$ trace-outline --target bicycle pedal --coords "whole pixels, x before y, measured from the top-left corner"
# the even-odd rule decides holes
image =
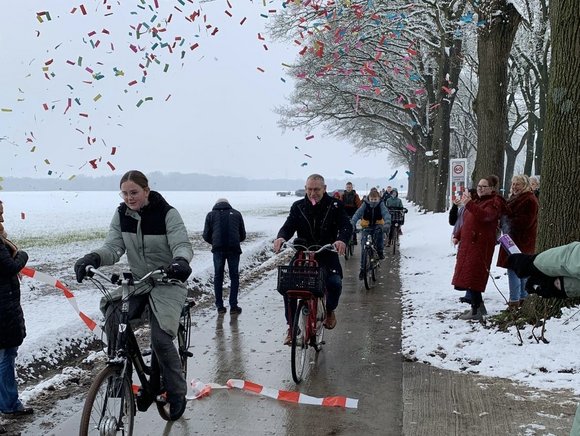
[[[156,396],[155,400],[157,403],[166,404],[168,402],[165,394],[161,394]]]
[[[150,356],[152,353],[152,349],[150,348],[145,348],[147,349],[143,349],[142,353],[140,354],[144,357]]]
[[[193,353],[189,351],[182,351],[181,354],[186,356],[189,357],[193,357]]]

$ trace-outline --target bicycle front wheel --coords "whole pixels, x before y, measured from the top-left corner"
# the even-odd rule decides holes
[[[393,255],[395,255],[399,241],[398,227],[395,227],[394,233],[392,239],[392,251]]]
[[[178,347],[178,351],[180,359],[183,377],[187,380],[187,359],[193,355],[189,350],[190,346],[191,334],[191,316],[189,311],[187,311],[182,318],[178,328],[177,339]]]
[[[93,435],[97,436],[104,435],[111,436],[116,435],[131,436],[133,432],[135,409],[134,395],[131,383],[127,376],[122,377],[120,367],[108,365],[98,374],[91,385],[86,398],[82,414],[79,432],[80,436]]]
[[[371,286],[371,279],[372,269],[371,260],[372,256],[371,249],[365,248],[363,251],[363,260],[362,262],[364,285],[367,290],[370,290]]]
[[[324,333],[325,331],[324,322],[326,318],[326,313],[325,302],[324,298],[316,298],[317,309],[316,324],[315,349],[317,353],[321,350],[324,343]]]
[[[291,364],[292,376],[295,382],[299,383],[302,381],[307,359],[308,350],[307,337],[306,338],[309,312],[308,306],[304,300],[301,300],[295,313],[292,331],[291,358]]]

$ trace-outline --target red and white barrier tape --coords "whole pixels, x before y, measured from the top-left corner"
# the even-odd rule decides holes
[[[57,279],[47,274],[40,272],[28,267],[24,267],[21,271],[22,274],[46,284],[57,288],[61,290],[78,315],[89,329],[100,339],[107,345],[106,337],[97,323],[79,309],[76,299],[73,293]]]
[[[236,379],[231,379],[227,381],[227,386],[231,388],[236,388],[252,392],[281,401],[285,401],[295,403],[333,407],[358,408],[358,399],[354,399],[341,396],[335,396],[320,398],[309,396],[296,391],[291,391],[277,390],[259,385],[253,382]]]

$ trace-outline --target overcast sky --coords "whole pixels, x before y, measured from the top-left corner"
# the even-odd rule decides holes
[[[5,10],[3,24],[0,28],[0,50],[3,60],[0,75],[0,176],[48,176],[68,178],[74,175],[109,175],[112,170],[109,161],[119,175],[129,169],[188,172],[256,178],[302,178],[316,171],[328,177],[349,178],[344,170],[350,170],[357,176],[389,177],[395,170],[386,153],[357,155],[351,144],[326,136],[323,130],[283,132],[277,125],[278,117],[271,109],[283,103],[292,90],[292,79],[286,75],[282,62],[292,62],[298,51],[295,46],[275,45],[263,31],[270,10],[280,8],[281,0],[266,4],[246,0],[222,0],[200,3],[207,18],[197,17],[192,24],[185,19],[198,8],[199,3],[186,0],[155,0],[120,2],[110,0],[49,2],[40,3],[29,0],[19,0]],[[156,40],[149,31],[136,40],[134,28],[140,23],[140,33],[160,22],[162,31]],[[146,67],[145,83],[142,67],[145,53],[153,53],[158,61]],[[160,45],[165,42],[178,44],[171,53]],[[95,160],[96,170],[89,162]]]

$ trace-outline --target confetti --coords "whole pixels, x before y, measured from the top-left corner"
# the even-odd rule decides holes
[[[20,215],[22,220],[25,220],[26,219],[26,215],[25,212],[21,212],[21,213]]]
[[[305,138],[306,140],[310,140],[314,138],[314,135],[310,135]]]

